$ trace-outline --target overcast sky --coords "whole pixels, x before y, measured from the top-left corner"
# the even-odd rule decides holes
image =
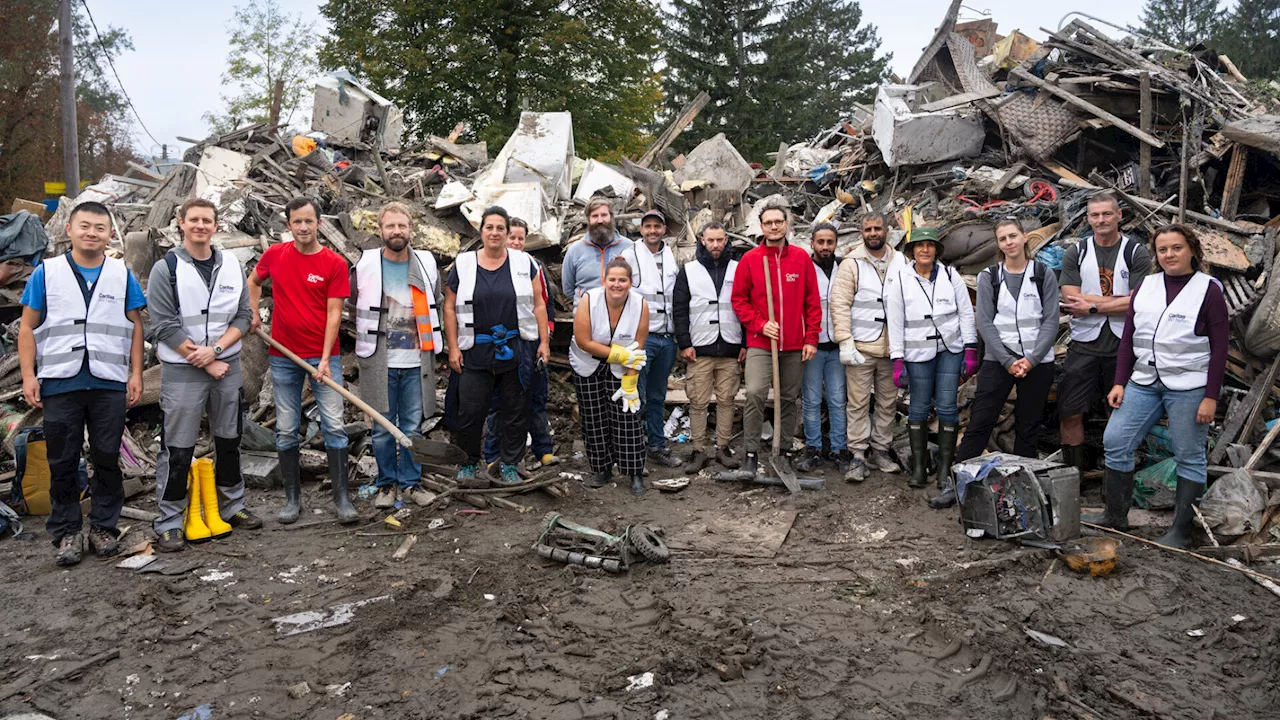
[[[227,26],[236,2],[229,0],[207,0],[201,3],[151,0],[87,0],[100,28],[112,24],[128,31],[136,48],[115,61],[120,77],[154,141],[135,125],[135,142],[141,154],[159,154],[159,143],[179,144],[176,136],[203,138],[209,133],[202,114],[222,108],[220,78],[227,56]],[[1058,28],[1068,7],[1123,25],[1138,22],[1142,0],[1074,0],[1069,4],[1015,0],[974,0],[962,10],[961,20],[978,19],[988,12],[1003,35],[1017,28],[1039,40],[1045,39],[1039,28]],[[883,51],[893,53],[892,69],[901,76],[907,75],[947,7],[946,0],[867,0],[862,3],[864,21],[877,25]],[[288,13],[301,14],[305,21],[315,21],[322,35],[326,30],[317,0],[278,0]]]

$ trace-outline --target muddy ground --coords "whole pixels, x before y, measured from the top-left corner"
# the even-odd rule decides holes
[[[827,490],[788,499],[780,488],[749,493],[699,477],[682,494],[633,497],[621,485],[593,491],[575,485],[564,501],[536,492],[522,497],[531,513],[494,509],[488,515],[455,515],[465,504],[410,516],[405,525],[420,538],[403,563],[390,557],[402,539],[378,523],[351,530],[335,525],[322,489],[304,484],[307,510],[295,530],[274,523],[281,494],[250,491],[250,504],[268,526],[188,550],[189,572],[170,576],[136,573],[93,558],[68,571],[54,567],[48,541],[0,541],[4,572],[0,641],[0,715],[35,710],[56,718],[176,718],[207,705],[195,718],[770,718],[1276,718],[1280,712],[1280,600],[1240,575],[1151,548],[1125,545],[1118,570],[1103,579],[1077,575],[1043,552],[963,536],[954,511],[933,512],[901,476],[875,475],[863,485],[846,485],[829,466]],[[638,565],[620,576],[555,564],[529,551],[546,510],[603,527],[640,522],[663,528],[675,552],[669,565]],[[359,608],[347,625],[285,637],[277,634],[271,618],[381,596],[391,597]],[[69,677],[54,676],[76,663],[118,648],[119,655]],[[628,689],[632,677],[653,673],[652,686]],[[1065,648],[1034,640],[1025,630],[1053,635]],[[796,517],[775,555],[771,549],[793,513]],[[379,522],[369,501],[360,502],[368,521]],[[446,528],[425,529],[431,518],[443,518]],[[124,521],[142,534],[147,523]],[[288,692],[305,681],[310,693]]]

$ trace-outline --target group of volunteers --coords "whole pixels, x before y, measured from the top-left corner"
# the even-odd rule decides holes
[[[619,233],[610,200],[594,197],[586,207],[587,232],[565,252],[560,283],[575,309],[569,356],[592,489],[610,484],[615,467],[635,495],[644,494],[646,463],[697,473],[710,463],[756,473],[770,390],[776,386],[781,402],[780,432],[787,454],[800,423],[805,445],[792,459],[797,470],[810,473],[828,457],[851,483],[902,470],[890,453],[899,387],[908,389],[909,487],[928,485],[930,416],[937,415],[936,509],[956,503],[951,466],[984,453],[1005,402],[1016,388],[1015,454],[1034,457],[1053,375],[1060,312],[1070,314],[1071,339],[1057,396],[1064,461],[1085,468],[1084,418],[1103,397],[1113,410],[1105,431],[1105,514],[1087,520],[1124,530],[1132,500],[1135,451],[1155,423],[1166,416],[1178,475],[1175,525],[1160,542],[1186,547],[1196,502],[1206,483],[1205,443],[1226,367],[1229,317],[1221,287],[1206,271],[1196,233],[1181,224],[1160,227],[1146,246],[1121,234],[1118,200],[1102,193],[1088,200],[1090,236],[1067,248],[1060,273],[1030,258],[1023,228],[1011,217],[993,226],[1001,260],[978,275],[975,308],[962,275],[941,262],[943,244],[935,228],[912,228],[899,251],[891,246],[889,217],[871,212],[861,219],[861,245],[837,258],[838,228],[823,222],[811,227],[811,253],[791,242],[788,209],[769,205],[759,213],[763,242],[734,260],[725,226],[715,221],[700,227],[695,259],[678,264],[661,210],[644,213],[638,242]],[[183,242],[152,267],[145,292],[123,261],[105,255],[113,230],[109,210],[95,201],[77,204],[65,226],[72,249],[39,265],[23,293],[19,345],[25,400],[41,409],[51,477],[49,530],[59,566],[78,563],[87,547],[101,557],[119,553],[118,525],[124,494],[120,457],[126,410],[143,396],[144,306],[161,371],[156,548],[166,552],[264,522],[245,506],[239,449],[245,408],[240,352],[246,334],[260,332],[262,287],[272,285],[270,372],[276,415],[276,443],[286,499],[277,521],[295,523],[301,513],[300,454],[304,383],[310,383],[326,448],[335,515],[343,524],[359,520],[348,484],[349,455],[341,395],[324,381],[342,382],[338,331],[345,313],[354,321],[360,397],[412,438],[436,411],[436,361],[446,350],[450,379],[444,415],[467,459],[457,470],[457,485],[518,484],[528,435],[536,463],[557,462],[546,413],[552,300],[545,267],[523,250],[528,225],[496,206],[482,212],[479,249],[459,254],[443,280],[432,253],[411,248],[414,225],[409,207],[390,201],[376,216],[382,245],[364,251],[354,266],[318,242],[319,208],[311,198],[296,198],[282,209],[291,240],[270,246],[247,276],[235,254],[213,247],[218,208],[207,200],[191,199],[177,213]],[[375,423],[376,508],[433,502],[413,454]],[[663,432],[669,377],[678,358],[685,362],[692,453],[677,459]],[[80,459],[87,427],[92,474],[89,530],[82,532]],[[968,425],[959,436],[958,387],[975,374],[978,380]],[[741,454],[733,448],[735,397],[746,377]],[[197,456],[200,425],[207,411],[213,444]],[[709,440],[708,409],[716,401],[714,448]],[[311,366],[306,371],[275,344]]]

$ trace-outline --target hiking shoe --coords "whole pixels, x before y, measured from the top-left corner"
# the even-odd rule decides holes
[[[429,505],[438,497],[433,493],[425,489],[420,485],[415,485],[409,488],[400,490],[399,499],[406,503],[411,502],[421,507]]]
[[[181,530],[177,529],[171,529],[160,533],[153,545],[155,549],[161,552],[178,552],[186,549],[186,543]]]
[[[801,472],[809,472],[820,466],[822,462],[820,451],[814,448],[806,447],[792,463],[794,469]]]
[[[120,550],[119,540],[115,532],[106,528],[91,525],[88,536],[88,545],[98,557],[109,557],[118,554]]]
[[[689,460],[684,466],[683,471],[688,474],[692,474],[700,472],[708,463],[709,459],[705,453],[701,450],[696,450],[691,456]]]
[[[488,462],[486,466],[486,470],[489,476],[493,478],[499,478],[501,461],[499,460],[493,460],[495,461]]]
[[[868,463],[858,457],[854,456],[843,476],[846,482],[860,483],[866,480],[869,474]]]
[[[520,475],[517,466],[513,464],[502,463],[500,469],[500,473],[497,482],[501,485],[510,486],[523,484],[524,480]]]
[[[560,460],[554,453],[547,453],[541,456],[540,461],[541,465],[545,467],[558,464]]]
[[[846,474],[851,468],[855,458],[851,452],[846,449],[838,451],[835,455],[835,462],[839,473],[842,475]]]
[[[671,451],[669,447],[664,446],[660,447],[651,447],[648,451],[648,460],[658,465],[669,468],[681,466],[681,462]]]
[[[376,508],[381,509],[388,509],[393,508],[397,500],[397,494],[394,486],[385,486],[378,488],[374,503]]]
[[[84,538],[81,533],[67,534],[61,539],[57,547],[55,561],[58,566],[65,567],[76,565],[81,561],[84,549]]]
[[[234,528],[258,530],[263,526],[263,522],[261,518],[246,509],[242,508],[225,521]]]
[[[736,458],[732,449],[728,446],[717,447],[716,460],[722,467],[728,470],[733,470],[737,469],[741,466],[741,462]]]
[[[901,467],[892,458],[887,451],[877,450],[873,449],[867,457],[866,462],[867,466],[872,469],[887,473],[897,473],[901,471]]]
[[[474,489],[481,489],[489,487],[489,480],[477,476],[477,465],[473,463],[460,466],[455,478],[455,483],[459,488]]]

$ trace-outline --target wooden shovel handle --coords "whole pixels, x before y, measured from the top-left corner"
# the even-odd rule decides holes
[[[780,374],[779,368],[778,343],[776,338],[771,338],[772,384],[774,399],[774,426],[772,436],[772,447],[774,456],[780,454],[781,440],[780,433],[781,423]],[[775,322],[769,265],[767,255],[762,257],[765,280],[768,318],[770,322]]]

